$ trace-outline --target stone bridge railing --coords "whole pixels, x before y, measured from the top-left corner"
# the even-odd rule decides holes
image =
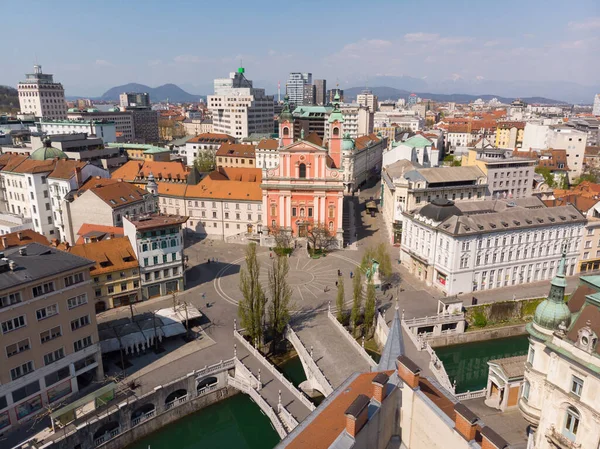
[[[352,336],[331,312],[330,305],[327,314],[328,318],[346,339],[356,350],[361,356],[372,368],[378,365],[367,352]]]
[[[247,350],[263,364],[283,385],[287,387],[290,392],[303,404],[312,412],[315,408],[314,404],[286,378],[255,348],[245,339],[237,329],[234,329],[234,336],[244,347]]]
[[[305,347],[300,339],[288,324],[284,334],[285,338],[291,342],[299,356],[303,366],[305,369],[307,378],[310,383],[326,397],[330,395],[333,391],[333,389],[329,381],[313,359],[308,351]]]
[[[248,383],[230,376],[227,379],[229,385],[249,395],[253,400],[270,419],[275,429],[278,433],[281,439],[285,438],[287,436],[287,432],[284,427],[278,415],[273,409],[255,389]]]

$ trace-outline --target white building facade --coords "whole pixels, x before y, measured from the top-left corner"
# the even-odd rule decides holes
[[[116,126],[114,122],[102,120],[97,121],[91,120],[52,120],[48,121],[42,120],[38,125],[40,131],[48,135],[80,133],[86,133],[101,138],[106,143],[113,143],[117,141]]]
[[[267,96],[264,89],[254,88],[251,81],[244,76],[244,68],[239,68],[237,72],[231,72],[229,78],[215,79],[214,84],[214,94],[207,97],[208,109],[212,113],[213,131],[217,133],[227,134],[238,139],[245,138],[252,134],[269,134],[273,132],[274,126],[274,104],[272,96]]]
[[[568,126],[559,125],[551,127],[548,134],[548,148],[559,149],[565,149],[567,153],[567,165],[569,168],[569,180],[572,182],[581,175],[583,168],[583,162],[585,154],[585,149],[587,145],[587,133],[580,131]]]
[[[312,85],[312,73],[291,72],[286,83],[286,94],[289,98],[289,102],[296,106],[300,106],[304,104],[304,87],[308,85]]]
[[[574,275],[586,218],[571,205],[547,208],[535,197],[517,202],[489,201],[455,203],[449,200],[437,200],[417,210],[404,213],[404,225],[400,259],[411,273],[448,295],[452,295],[517,285],[549,279],[557,272],[557,257],[561,254],[563,243],[567,245],[567,275]]]
[[[18,91],[21,113],[29,114],[48,119],[65,119],[67,110],[64,93],[64,89],[61,83],[54,82],[53,75],[49,74],[43,74],[41,65],[34,65],[34,73],[30,74],[26,74],[26,80],[19,82]]]

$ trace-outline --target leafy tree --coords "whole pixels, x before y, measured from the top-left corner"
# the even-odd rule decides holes
[[[337,319],[341,324],[344,319],[344,313],[343,309],[345,300],[344,284],[342,275],[338,277],[337,294],[336,300],[337,312]]]
[[[370,337],[373,326],[376,308],[376,293],[375,286],[371,280],[367,285],[366,299],[364,311],[364,328],[366,337],[369,338]]]
[[[535,172],[543,176],[546,183],[549,187],[555,187],[555,180],[553,175],[552,174],[550,169],[546,167],[536,167]]]
[[[453,159],[451,166],[455,167],[460,166],[462,165],[462,161],[459,159],[455,159],[454,161]]]
[[[314,251],[325,251],[330,249],[334,247],[336,242],[336,238],[332,234],[324,223],[316,223],[309,227],[306,236],[310,244]]]
[[[263,333],[263,324],[265,313],[265,306],[266,300],[263,289],[259,282],[260,266],[256,254],[256,244],[252,242],[247,246],[245,259],[246,267],[243,267],[240,272],[240,288],[242,295],[242,299],[239,303],[238,310],[238,315],[242,325],[253,344],[262,341]]]
[[[195,159],[194,164],[198,170],[198,171],[203,172],[209,172],[215,169],[215,155],[213,151],[209,150],[201,150]]]
[[[363,293],[362,278],[361,271],[357,270],[355,275],[353,279],[353,301],[350,320],[352,328],[354,332],[360,318],[360,311],[363,299]]]
[[[379,264],[379,271],[380,275],[383,279],[388,278],[392,275],[392,261],[386,245],[387,244],[381,243],[375,247],[369,247],[363,256],[361,263],[361,270],[366,273],[366,270],[370,268],[372,259],[376,259]]]
[[[272,351],[274,351],[278,342],[281,340],[285,328],[290,320],[290,300],[293,292],[287,282],[287,276],[289,269],[288,258],[284,255],[282,256],[276,256],[271,267],[268,272],[268,279],[271,298],[268,309],[270,331],[273,337]]]
[[[282,229],[278,226],[273,226],[269,228],[270,234],[274,237],[277,248],[281,248],[283,249],[290,248],[292,241],[292,237],[290,233]]]

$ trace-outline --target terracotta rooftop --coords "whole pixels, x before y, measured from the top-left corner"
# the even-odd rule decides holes
[[[124,232],[122,227],[118,227],[84,223],[80,228],[77,234],[79,237],[76,242],[76,244],[81,244],[85,243],[85,238],[93,235],[95,239],[102,240],[106,236],[110,236],[110,234],[114,234],[114,236],[119,237],[124,236]]]
[[[161,182],[157,182],[158,188],[158,194],[162,196],[170,196],[183,197],[189,184],[185,183]]]
[[[75,175],[75,171],[77,168],[82,169],[88,163],[82,161],[61,159],[57,160],[53,171],[49,175],[50,178],[63,179],[69,180]]]
[[[185,216],[172,215],[166,214],[152,214],[147,217],[140,218],[136,220],[129,220],[135,226],[137,230],[143,230],[152,229],[179,224],[183,224],[187,221],[189,217]]]
[[[332,401],[326,404],[322,404],[311,417],[315,416],[305,427],[286,447],[289,449],[327,449],[345,428],[346,420],[345,413],[359,395],[365,395],[371,398],[373,389],[372,382],[378,373],[366,373],[358,375],[335,396]],[[394,371],[389,371],[385,373],[391,375]]]
[[[127,237],[117,237],[90,243],[72,246],[67,251],[73,254],[94,261],[95,265],[91,269],[91,276],[122,270],[136,268],[138,264],[134,251]]]
[[[355,139],[355,147],[357,150],[361,150],[368,147],[369,143],[374,144],[379,143],[382,139],[375,134],[376,133],[371,133],[371,134],[363,136],[361,136]]]
[[[454,409],[455,403],[451,401],[448,397],[438,390],[428,379],[420,377],[419,380],[419,385],[421,392],[425,394],[435,405],[453,421],[455,420],[455,411]]]
[[[582,328],[588,326],[598,335],[600,335],[600,308],[592,304],[588,304],[584,303],[580,313],[572,324],[567,334],[567,339],[573,342],[578,342],[578,331]],[[600,345],[596,345],[596,354],[600,355]]]
[[[50,243],[46,237],[32,230],[28,229],[7,234],[0,236],[0,247],[3,249],[7,249],[12,247],[21,246],[31,243],[35,242],[43,245],[50,246]]]
[[[146,161],[137,161],[133,160],[126,163],[113,172],[111,176],[114,179],[121,179],[130,182],[140,179],[146,179],[151,172],[157,181],[161,180],[178,181],[184,182],[190,170],[181,162],[175,162],[165,161],[167,162],[144,160]]]
[[[323,140],[316,132],[312,132],[303,140],[305,140],[319,146],[323,146]]]
[[[262,139],[256,147],[257,149],[276,150],[278,149],[279,145],[279,144],[278,140],[274,139]]]
[[[235,144],[223,143],[216,152],[216,156],[242,157],[249,158],[255,158],[255,145]]]
[[[209,198],[231,200],[254,201],[261,201],[262,197],[262,191],[260,187],[262,180],[262,170],[255,168],[222,168],[209,173],[198,185],[188,185],[184,196],[189,199],[198,198]]]
[[[498,122],[496,126],[500,129],[512,129],[510,128],[524,129],[525,127],[525,122],[515,121],[508,121],[504,122]]]
[[[569,299],[567,304],[571,313],[575,313],[580,311],[585,302],[587,295],[593,294],[598,291],[586,285],[580,285],[572,294]]]
[[[233,143],[235,142],[235,138],[229,135],[220,133],[202,133],[188,140],[186,143],[196,143],[200,142],[207,143],[223,143],[228,142]]]
[[[555,199],[547,200],[543,200],[544,204],[548,207],[552,207],[563,206],[571,204],[572,205],[583,214],[585,214],[600,201],[600,199],[596,199],[583,196],[584,195],[570,194],[562,195],[558,196],[555,190]]]
[[[143,201],[148,193],[135,185],[115,179],[107,179],[95,177],[90,179],[78,190],[77,197],[81,196],[86,191],[91,191],[114,209],[123,206],[132,204],[138,202]]]

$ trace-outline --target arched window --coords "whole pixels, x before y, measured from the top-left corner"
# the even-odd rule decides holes
[[[306,178],[306,165],[303,163],[302,162],[299,166],[299,178]]]
[[[575,441],[579,425],[580,419],[580,414],[574,407],[570,406],[566,410],[565,423],[563,431],[563,435],[564,435],[571,440]]]
[[[283,130],[283,136],[289,136],[289,129],[288,127],[284,127]]]
[[[334,127],[333,130],[333,136],[339,136],[339,129],[338,127]]]
[[[526,380],[523,384],[522,389],[522,397],[524,400],[528,400],[529,396],[530,388],[530,383],[527,381]]]

